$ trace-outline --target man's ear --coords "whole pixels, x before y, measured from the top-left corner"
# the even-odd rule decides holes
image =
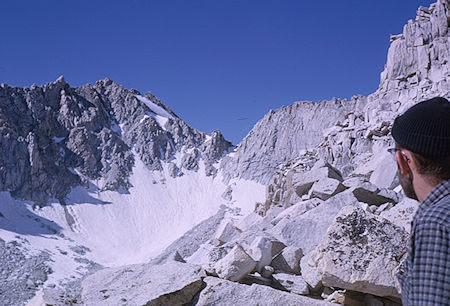
[[[409,152],[406,151],[406,152],[402,150],[403,151],[397,151],[396,154],[397,163],[399,168],[400,173],[403,175],[405,175],[412,172],[411,165],[412,160],[412,156],[410,156]]]

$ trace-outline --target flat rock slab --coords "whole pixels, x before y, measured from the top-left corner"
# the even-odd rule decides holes
[[[203,283],[201,276],[202,272],[200,266],[172,261],[168,261],[167,263],[160,265],[143,264],[114,268],[103,269],[86,278],[82,283],[82,300],[85,305],[182,305],[191,301],[201,288]]]
[[[406,249],[408,235],[404,229],[381,217],[369,213],[358,207],[347,206],[342,209],[336,217],[326,234],[311,256],[315,261],[318,270],[322,275],[322,282],[324,286],[342,288],[371,294],[379,296],[388,296],[399,297],[394,272],[400,263],[399,259]]]
[[[352,190],[354,196],[361,202],[366,203],[369,205],[374,205],[379,206],[385,203],[395,203],[395,200],[382,194],[378,193],[378,190],[374,191],[369,190],[363,187],[357,187]]]
[[[322,161],[318,161],[310,171],[306,172],[294,173],[292,176],[292,184],[297,195],[300,197],[308,192],[315,182],[321,179],[330,178],[342,181],[342,177],[338,170],[334,168],[330,165]]]
[[[309,294],[309,290],[308,285],[302,277],[302,276],[284,273],[278,273],[272,275],[273,279],[274,279],[279,282],[281,286],[289,292],[301,295],[307,295]]]
[[[311,197],[315,197],[324,200],[326,200],[340,192],[344,191],[347,188],[343,185],[342,185],[340,181],[336,179],[325,177],[327,178],[322,178],[316,182],[314,184],[311,188],[310,193],[311,193]]]
[[[287,305],[303,305],[307,306],[330,305],[336,305],[329,302],[311,298],[274,289],[270,287],[256,284],[251,285],[251,286],[211,277],[206,277],[204,280],[207,284],[206,288],[202,290],[196,305],[218,305],[249,306],[256,305],[260,306]]]
[[[271,222],[272,225],[276,225],[281,219],[285,218],[292,219],[307,212],[322,203],[323,203],[323,201],[317,198],[313,198],[308,200],[300,202],[299,202],[287,208],[278,214]]]

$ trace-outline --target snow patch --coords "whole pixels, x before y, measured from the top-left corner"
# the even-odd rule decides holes
[[[169,118],[158,115],[156,115],[155,118],[158,123],[162,128],[164,130],[166,130],[165,126],[168,120],[168,119]]]
[[[141,124],[142,123],[147,119],[151,117],[150,116],[146,114],[145,116],[144,114],[144,116],[140,121],[139,123]]]
[[[241,214],[244,216],[254,211],[256,202],[262,203],[265,201],[266,191],[266,186],[253,181],[242,179],[231,179],[230,183],[232,190],[232,199],[229,204],[229,206],[241,209]]]
[[[161,107],[157,105],[145,97],[144,96],[136,95],[135,96],[136,98],[150,108],[150,110],[156,114],[157,115],[168,118],[173,118],[173,116],[164,109]]]
[[[122,136],[122,129],[121,125],[119,125],[114,121],[112,121],[110,127],[111,125],[111,130],[120,136]]]
[[[53,137],[53,141],[57,143],[59,143],[66,139],[66,137],[55,137],[57,136]]]

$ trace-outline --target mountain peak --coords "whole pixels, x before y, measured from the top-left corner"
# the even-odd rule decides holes
[[[59,83],[66,84],[65,80],[63,75],[60,76],[56,79],[54,83]]]

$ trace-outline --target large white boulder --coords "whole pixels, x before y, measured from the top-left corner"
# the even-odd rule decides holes
[[[259,236],[261,237],[256,237],[250,246],[249,250],[249,254],[257,263],[256,271],[261,272],[263,267],[271,264],[273,258],[277,255],[286,247],[283,243],[279,241],[274,238],[270,238],[266,236]]]
[[[198,300],[197,305],[228,305],[239,306],[258,305],[262,306],[285,305],[301,305],[308,306],[331,305],[336,305],[329,302],[315,299],[279,290],[266,286],[256,284],[248,285],[233,282],[213,277],[207,277],[204,279],[206,286],[200,293]]]
[[[349,205],[360,206],[358,201],[350,191],[344,191],[331,198],[312,209],[292,219],[285,218],[281,220],[272,228],[266,231],[271,234],[288,246],[295,246],[302,249],[303,253],[306,254],[319,244],[320,240],[326,232],[336,215],[342,207]]]
[[[218,261],[215,265],[215,270],[217,274],[220,278],[226,279],[232,281],[238,281],[242,279],[255,269],[257,264],[255,260],[245,252],[241,245],[237,244],[231,250],[227,255]]]
[[[200,290],[202,286],[202,278],[203,274],[200,266],[177,262],[178,261],[169,261],[161,265],[143,264],[103,269],[87,277],[82,283],[82,302],[86,305],[169,305],[181,305],[190,302],[193,298]]]
[[[400,227],[383,218],[369,213],[358,207],[347,206],[340,211],[320,243],[310,256],[314,259],[318,270],[322,275],[322,282],[324,286],[335,287],[368,293],[380,296],[389,296],[398,297],[399,295],[394,274],[400,262],[400,258],[406,249],[408,234]]]
[[[380,188],[385,188],[392,189],[399,184],[397,177],[397,167],[396,163],[390,154],[386,150],[382,150],[377,158],[376,166],[370,177],[369,181],[373,184]]]

